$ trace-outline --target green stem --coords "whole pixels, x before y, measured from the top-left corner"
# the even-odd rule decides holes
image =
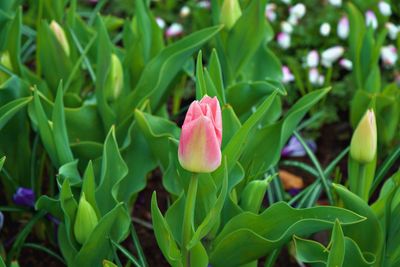
[[[359,197],[368,202],[368,198],[369,190],[365,190],[365,183],[366,169],[366,165],[361,163],[359,164],[358,177],[358,183],[357,193]]]
[[[196,198],[198,182],[197,176],[196,174],[192,174],[188,190],[186,195],[186,199],[184,213],[183,223],[182,242],[183,262],[184,266],[189,267],[190,265],[190,252],[187,248],[187,246],[190,241],[192,235],[193,229],[193,223],[194,213]]]

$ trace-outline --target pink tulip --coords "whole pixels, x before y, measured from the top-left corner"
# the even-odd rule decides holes
[[[183,168],[192,172],[205,173],[213,172],[215,170],[220,166],[221,162],[222,123],[221,111],[219,103],[216,97],[212,98],[208,96],[204,96],[200,101],[193,101],[188,110],[182,128],[178,152],[179,161]]]

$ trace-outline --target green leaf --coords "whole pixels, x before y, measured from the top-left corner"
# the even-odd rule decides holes
[[[248,136],[250,132],[257,124],[262,119],[264,115],[270,108],[276,96],[276,91],[267,98],[264,101],[259,107],[240,128],[234,135],[226,146],[222,152],[222,157],[227,159],[228,171],[230,171],[236,163],[241,154],[245,144]],[[218,186],[222,185],[221,176],[222,178],[223,167],[219,167],[212,175]]]
[[[293,238],[296,250],[296,257],[299,261],[307,263],[321,263],[326,264],[329,253],[329,251],[321,244],[313,240],[309,240],[298,237],[295,235]]]
[[[341,267],[343,264],[345,253],[345,242],[343,233],[342,229],[338,220],[336,220],[335,223],[332,233],[331,242],[331,249],[328,258],[327,263],[327,267]]]
[[[53,130],[54,142],[58,158],[60,164],[64,164],[73,161],[74,157],[73,157],[69,143],[66,124],[64,111],[62,83],[60,83],[57,93],[52,116],[53,126]]]
[[[17,112],[23,108],[29,103],[32,101],[33,97],[23,97],[14,100],[0,107],[0,131],[7,123]]]
[[[114,206],[111,210],[100,219],[97,225],[93,230],[88,239],[83,245],[74,259],[74,266],[101,266],[102,261],[110,257],[110,253],[112,250],[111,244],[108,239],[110,239],[118,243],[124,240],[128,234],[131,221],[129,214],[124,205],[124,203],[120,203]]]
[[[101,175],[99,184],[96,191],[96,198],[99,209],[102,215],[104,215],[113,209],[118,202],[118,192],[120,183],[123,178],[127,176],[128,170],[127,166],[120,154],[117,142],[115,136],[115,129],[116,128],[112,127],[107,137],[104,145],[102,161],[101,168]]]
[[[244,212],[234,217],[228,222],[214,241],[214,245],[210,257],[210,261],[213,266],[233,266],[248,263],[261,257],[269,253],[287,243],[293,235],[309,235],[313,233],[333,227],[335,220],[338,219],[342,225],[357,225],[366,219],[353,212],[345,209],[333,207],[316,207],[304,209],[294,209],[283,202],[278,202],[259,215],[248,212]]]
[[[151,211],[154,230],[155,235],[158,245],[169,264],[174,267],[179,267],[183,266],[181,259],[182,258],[181,253],[176,243],[172,234],[169,226],[162,215],[158,207],[157,202],[156,192],[153,192],[151,204]]]
[[[192,238],[188,244],[188,249],[191,249],[197,245],[201,240],[201,239],[207,235],[218,220],[222,210],[227,195],[228,189],[228,173],[226,164],[225,160],[224,167],[224,177],[220,194],[217,199],[215,203],[203,221],[198,227],[192,237]]]
[[[152,110],[158,110],[162,103],[161,101],[168,93],[168,86],[190,56],[219,31],[221,30],[221,26],[215,26],[198,31],[180,40],[165,48],[147,64],[134,91],[119,105],[120,109],[118,113],[119,117],[119,120],[123,120],[129,115],[131,111],[141,103],[149,98]]]
[[[222,104],[226,104],[225,90],[224,89],[222,73],[220,61],[219,62],[217,51],[213,48],[209,61],[209,71],[210,77],[216,89],[219,99],[222,103]]]
[[[98,217],[99,219],[100,215],[100,214],[95,196],[96,185],[95,181],[95,177],[93,168],[92,161],[89,161],[89,162],[84,173],[83,179],[82,190],[82,191],[85,195],[86,200],[87,200],[94,209],[95,210]]]
[[[73,231],[75,222],[75,218],[78,206],[78,204],[73,195],[71,189],[70,185],[67,179],[63,183],[60,192],[60,200],[61,206],[64,216],[65,229],[66,233],[65,232],[66,241],[69,245],[69,247],[76,248],[79,246],[75,239]]]
[[[344,207],[357,213],[367,218],[368,219],[356,225],[343,226],[343,230],[345,235],[353,239],[360,247],[362,251],[368,252],[376,256],[377,263],[379,264],[381,260],[383,244],[384,237],[381,225],[373,211],[368,205],[367,203],[341,185],[333,184],[333,188],[338,194],[341,200],[343,201]]]
[[[196,99],[199,100],[204,96],[207,95],[207,88],[205,82],[203,65],[202,60],[202,51],[200,50],[197,56],[196,67]]]

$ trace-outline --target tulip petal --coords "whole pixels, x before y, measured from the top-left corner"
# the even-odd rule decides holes
[[[199,118],[183,125],[179,146],[178,153],[180,164],[186,169],[193,172],[211,172],[218,168],[221,162],[221,157],[220,144],[215,131],[215,128],[210,118],[201,115]]]

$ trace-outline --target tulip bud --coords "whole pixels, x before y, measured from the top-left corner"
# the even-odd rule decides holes
[[[322,60],[321,61],[322,65],[328,68],[332,66],[332,64],[336,61],[342,56],[344,52],[344,48],[340,46],[334,46],[322,52],[321,56]]]
[[[291,71],[290,70],[288,66],[282,66],[282,82],[285,84],[289,83],[295,80],[295,78]]]
[[[323,23],[320,27],[320,33],[321,35],[326,37],[327,36],[330,34],[331,28],[330,24],[325,22],[326,23]]]
[[[278,44],[281,48],[285,50],[289,48],[291,44],[291,36],[288,34],[284,32],[281,32],[277,34],[277,40]]]
[[[347,17],[345,16],[344,16],[339,20],[337,28],[337,34],[340,39],[346,39],[348,37],[349,33],[349,22]]]
[[[269,179],[264,179],[266,180],[254,180],[247,184],[243,191],[241,195],[240,205],[243,209],[243,210],[252,212],[257,213],[259,212],[267,187],[269,183]]]
[[[363,116],[353,134],[351,141],[350,150],[350,154],[353,159],[361,163],[367,163],[371,162],[374,158],[376,153],[377,147],[377,130],[374,111],[370,108]]]
[[[53,20],[50,24],[50,28],[53,32],[54,33],[56,38],[62,47],[66,55],[69,56],[70,54],[70,48],[64,31],[60,25],[55,21]]]
[[[389,45],[387,46],[383,46],[381,49],[381,58],[383,63],[386,67],[390,67],[394,66],[398,58],[397,50],[395,46],[393,45]]]
[[[306,59],[306,63],[307,67],[312,68],[314,68],[318,66],[319,62],[319,55],[317,51],[315,50],[311,50],[307,55]]]
[[[184,121],[180,138],[178,152],[179,161],[182,167],[191,172],[206,173],[212,172],[220,166],[221,162],[222,123],[221,110],[217,97],[212,98],[208,96],[204,96],[200,101],[193,101],[189,108]]]
[[[8,51],[7,51],[2,54],[0,54],[0,64],[7,68],[7,69],[12,70],[12,66],[10,58]],[[6,81],[9,77],[10,76],[6,73],[0,70],[0,84],[1,84]]]
[[[391,16],[392,13],[390,4],[386,2],[382,1],[380,1],[378,5],[379,10],[380,12],[383,16],[387,16],[387,17]]]
[[[370,10],[368,10],[365,14],[366,25],[367,27],[370,26],[375,30],[378,26],[378,21],[374,12]]]
[[[224,1],[221,8],[221,12],[220,19],[221,23],[225,25],[228,30],[232,28],[236,22],[241,16],[242,13],[241,10],[238,0],[224,0]]]
[[[113,54],[111,56],[111,61],[110,70],[107,82],[107,86],[106,87],[108,91],[107,94],[107,99],[112,100],[113,100],[117,99],[121,92],[123,85],[123,70],[122,65],[117,55]]]
[[[74,230],[75,237],[79,244],[83,244],[85,243],[96,226],[98,222],[98,218],[94,209],[91,205],[86,199],[84,193],[82,192],[81,198],[79,202],[78,208],[75,221]]]

